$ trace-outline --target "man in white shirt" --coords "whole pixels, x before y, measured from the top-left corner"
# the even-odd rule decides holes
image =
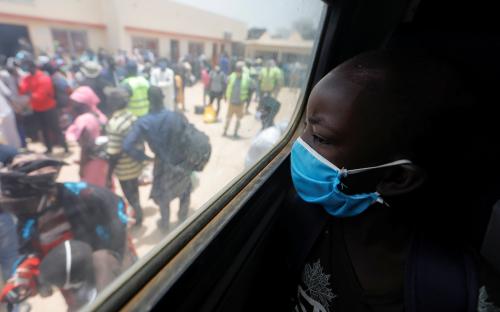
[[[162,89],[164,97],[164,106],[170,110],[174,110],[175,106],[174,101],[175,96],[174,87],[174,74],[173,70],[169,68],[166,59],[161,59],[158,63],[158,67],[153,68],[151,72],[150,82],[152,86],[156,86]]]

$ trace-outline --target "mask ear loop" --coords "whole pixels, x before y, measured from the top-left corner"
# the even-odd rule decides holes
[[[66,258],[66,281],[63,287],[63,289],[65,289],[69,288],[70,284],[71,265],[72,257],[71,252],[71,248],[70,241],[68,240],[66,240],[64,244],[65,244]]]
[[[343,167],[340,171],[341,177],[345,177],[349,174],[354,174],[363,172],[375,169],[390,167],[395,166],[407,164],[411,164],[412,163],[410,160],[406,159],[401,159],[403,160],[399,160],[385,164],[377,166],[363,168],[348,170],[344,168]],[[385,201],[384,200],[378,192],[375,193],[378,195],[376,202],[388,206],[386,207],[390,207],[390,205]]]
[[[410,160],[406,159],[403,159],[381,165],[377,166],[354,169],[349,170],[345,169],[341,169],[341,173],[346,176],[349,174],[354,174],[364,172],[370,170],[382,168],[395,166],[400,165],[409,164],[413,163]]]

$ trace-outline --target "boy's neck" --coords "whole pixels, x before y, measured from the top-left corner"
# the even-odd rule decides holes
[[[382,293],[397,291],[402,287],[404,278],[404,267],[406,260],[406,256],[414,226],[402,215],[394,212],[394,208],[376,204],[359,216],[342,219],[342,225],[344,233],[346,248],[359,281],[363,289],[371,292]]]

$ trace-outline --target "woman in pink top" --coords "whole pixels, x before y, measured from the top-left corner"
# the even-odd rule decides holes
[[[97,96],[90,87],[86,86],[79,87],[71,94],[70,99],[78,116],[66,131],[66,139],[72,141],[77,141],[81,147],[80,166],[80,174],[81,180],[102,187],[106,187],[106,180],[108,169],[108,163],[100,153],[98,147],[95,143],[96,138],[100,136],[103,127],[107,122],[107,118],[97,107],[100,101]]]

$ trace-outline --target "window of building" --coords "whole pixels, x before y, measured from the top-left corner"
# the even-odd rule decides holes
[[[143,50],[147,50],[151,52],[155,55],[159,55],[159,40],[155,38],[141,37],[132,37],[132,48],[135,49]]]
[[[283,53],[282,57],[282,61],[288,63],[300,62],[302,63],[307,61],[308,55],[306,54],[288,53]]]
[[[52,29],[52,34],[54,46],[55,49],[62,48],[65,52],[73,54],[78,54],[84,52],[88,47],[88,40],[86,31],[80,30],[53,29]]]
[[[235,42],[231,44],[232,54],[240,58],[244,56],[245,48],[244,49],[244,44],[240,42]]]
[[[275,60],[278,58],[279,52],[280,51],[257,51],[256,53],[256,57],[261,58],[266,60],[270,60],[271,59]]]
[[[203,54],[204,54],[205,48],[204,50],[205,44],[201,42],[189,42],[188,45],[188,52],[193,56],[199,56]]]

